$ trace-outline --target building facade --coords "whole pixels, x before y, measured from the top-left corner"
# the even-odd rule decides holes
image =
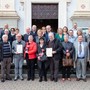
[[[69,30],[70,28],[71,30],[73,23],[77,23],[78,25],[78,27],[82,28],[86,28],[90,26],[90,0],[0,0],[0,28],[3,28],[4,24],[8,23],[10,28],[14,27],[18,27],[20,30],[20,31],[22,34],[25,33],[25,28],[29,26],[31,29],[32,24],[36,24],[38,27],[39,28],[48,24],[50,24],[55,30],[59,27],[68,26]]]

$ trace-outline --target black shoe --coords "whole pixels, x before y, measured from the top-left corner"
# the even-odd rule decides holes
[[[56,78],[55,77],[54,82],[57,82],[59,80]]]
[[[47,77],[44,77],[44,81],[47,81]]]
[[[22,80],[23,82],[24,79],[21,75],[20,80]]]
[[[1,82],[5,82],[5,79],[1,79]]]
[[[42,82],[42,77],[40,77],[39,82]]]
[[[12,78],[10,77],[6,77],[6,80],[12,80]]]
[[[34,78],[30,79],[33,81],[34,81]]]
[[[27,81],[30,81],[31,78],[27,78]]]
[[[51,77],[50,80],[53,81],[55,79]]]

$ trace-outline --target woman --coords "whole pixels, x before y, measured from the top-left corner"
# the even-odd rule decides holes
[[[28,38],[29,41],[26,43],[25,52],[25,57],[27,62],[28,72],[28,76],[27,80],[29,81],[31,78],[32,82],[34,80],[34,76],[35,68],[34,69],[35,64],[36,54],[37,50],[37,46],[35,42],[33,40],[33,36],[31,34]]]
[[[39,82],[42,82],[43,78],[44,75],[44,81],[47,81],[47,71],[46,70],[48,66],[46,54],[45,50],[46,52],[46,46],[44,38],[40,38],[40,41],[38,45],[38,50],[37,54],[38,52],[37,56],[38,60],[39,74],[39,78],[40,76]]]
[[[58,39],[61,43],[62,42],[64,41],[64,39],[63,29],[62,28],[58,28],[57,33],[55,36],[57,40]]]
[[[63,34],[66,35],[68,34],[68,27],[64,26],[63,29]]]
[[[65,35],[64,38],[64,42],[62,42],[63,50],[63,59],[66,60],[67,58],[72,59],[73,59],[73,57],[74,47],[72,43],[68,41],[68,37],[69,39],[68,35]],[[71,66],[64,66],[63,64],[62,75],[62,80],[65,81],[66,79],[66,78],[70,81],[71,81],[70,76]]]
[[[37,35],[36,38],[36,42],[38,45],[39,41],[39,40],[42,36],[43,38],[43,33],[41,29],[40,28],[37,32],[38,37]]]

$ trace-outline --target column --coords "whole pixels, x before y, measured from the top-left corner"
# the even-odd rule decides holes
[[[25,7],[24,11],[25,10],[24,23],[24,33],[26,28],[26,27],[30,27],[31,29],[32,23],[32,2],[31,4],[30,0],[26,0],[24,6],[25,4],[24,8]]]
[[[61,28],[65,26],[67,26],[67,2],[63,0],[61,0],[58,4],[58,27],[60,28],[61,26]]]

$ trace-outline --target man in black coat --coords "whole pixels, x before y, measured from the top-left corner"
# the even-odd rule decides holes
[[[50,32],[49,35],[49,39],[50,39],[48,43],[48,48],[52,48],[52,57],[49,57],[50,65],[51,77],[51,81],[55,80],[53,81],[57,82],[58,81],[58,77],[59,65],[59,61],[61,60],[61,56],[60,55],[62,54],[60,54],[62,51],[62,46],[60,42],[58,41],[60,40],[55,39],[54,36],[53,32]]]

